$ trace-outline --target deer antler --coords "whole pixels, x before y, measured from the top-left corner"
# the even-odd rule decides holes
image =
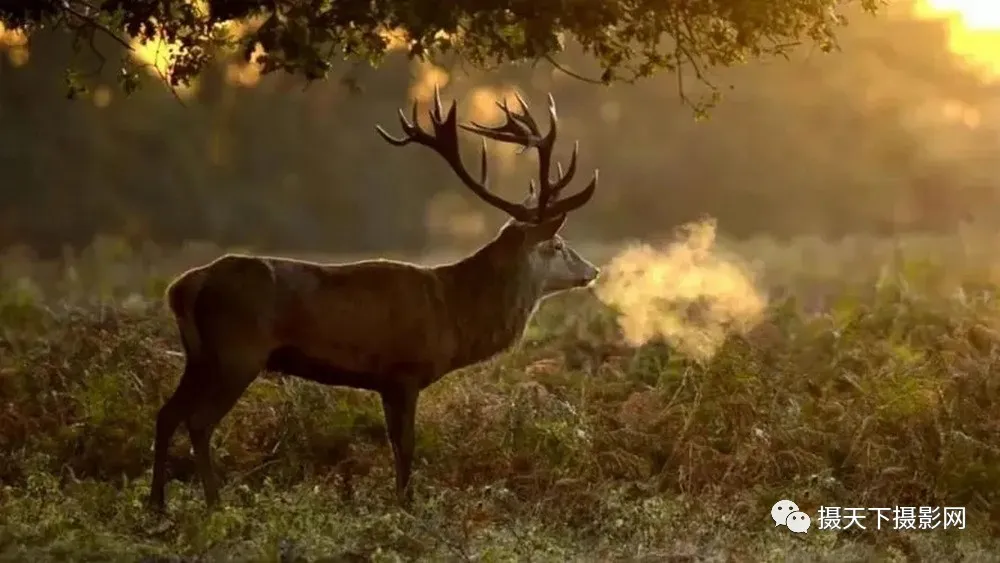
[[[501,125],[491,127],[472,122],[468,125],[460,125],[463,129],[497,141],[520,145],[523,151],[533,147],[537,150],[539,163],[537,205],[534,211],[536,221],[564,214],[580,207],[588,202],[594,194],[598,179],[598,172],[596,169],[590,183],[578,193],[560,200],[558,196],[574,177],[577,169],[579,142],[575,142],[568,169],[564,172],[561,163],[556,162],[558,177],[553,181],[550,177],[552,153],[558,132],[558,121],[554,99],[550,93],[548,109],[550,120],[550,129],[543,136],[537,123],[531,115],[527,103],[516,91],[515,96],[521,108],[521,113],[513,113],[506,100],[494,102],[504,112],[505,120]],[[535,184],[533,180],[529,185],[530,194],[535,194]]]
[[[414,143],[430,148],[443,157],[463,183],[476,195],[490,205],[503,211],[520,221],[533,221],[536,210],[525,205],[508,201],[489,191],[488,187],[487,156],[485,138],[482,142],[480,165],[480,180],[475,180],[465,167],[461,159],[458,139],[457,104],[453,101],[446,114],[444,114],[439,88],[435,86],[434,106],[430,113],[433,133],[426,132],[417,122],[417,102],[414,101],[411,120],[407,120],[402,109],[398,110],[400,122],[405,136],[401,138],[393,137],[377,124],[375,129],[383,139],[395,146],[403,146]]]

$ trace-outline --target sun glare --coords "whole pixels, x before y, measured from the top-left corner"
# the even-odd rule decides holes
[[[978,30],[995,31],[1000,29],[1000,3],[993,0],[925,0],[924,4],[931,10],[938,13],[947,13],[956,17],[960,20],[964,26],[970,30]]]
[[[133,50],[132,55],[138,61],[146,66],[146,70],[152,75],[166,82],[169,78],[173,59],[178,54],[178,47],[160,38],[144,43],[134,39],[131,44]],[[185,97],[190,96],[195,91],[196,81],[192,80],[192,84],[187,86],[181,85],[174,87],[174,91],[180,96]]]
[[[993,80],[1000,78],[1000,0],[917,0],[915,14],[920,18],[945,18],[949,25],[949,49],[983,71],[984,77]]]
[[[7,53],[6,54],[10,62],[16,67],[22,66],[28,62],[29,56],[29,51],[27,45],[27,38],[24,33],[18,30],[8,30],[0,23],[0,47],[5,48]]]

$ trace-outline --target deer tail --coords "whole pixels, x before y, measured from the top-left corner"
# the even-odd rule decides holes
[[[200,352],[200,339],[194,312],[194,304],[200,288],[200,272],[190,272],[176,280],[167,287],[165,294],[165,300],[176,321],[185,353],[188,358],[196,357]]]

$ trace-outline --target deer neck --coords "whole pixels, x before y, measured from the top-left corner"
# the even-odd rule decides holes
[[[543,294],[542,282],[533,276],[528,256],[519,243],[501,235],[462,261],[442,267],[441,273],[448,310],[457,348],[452,370],[485,360],[507,349],[520,339]]]

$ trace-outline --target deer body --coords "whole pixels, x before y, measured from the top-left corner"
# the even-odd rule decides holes
[[[186,423],[209,506],[218,502],[218,485],[211,468],[210,439],[215,427],[263,369],[326,384],[369,390],[380,393],[395,461],[397,492],[402,500],[408,498],[418,392],[455,370],[486,360],[512,346],[522,335],[540,300],[553,293],[590,284],[599,271],[566,245],[557,233],[566,218],[565,211],[548,218],[540,211],[500,201],[513,217],[493,239],[469,256],[453,263],[430,267],[389,260],[371,260],[342,264],[325,264],[275,257],[229,254],[182,274],[167,288],[166,299],[178,325],[187,363],[177,389],[157,416],[151,504],[158,509],[164,508],[167,446],[180,423]],[[434,122],[439,138],[409,129],[410,139],[434,148],[448,160],[467,184],[473,180],[458,169],[454,105],[444,121],[438,100]],[[590,198],[576,195],[551,205],[580,205]],[[537,142],[538,135],[526,133],[517,142]],[[575,152],[569,175],[559,180],[564,186],[575,167]],[[547,177],[538,199],[546,195]]]
[[[266,344],[266,369],[329,384],[361,388],[375,391],[409,377],[421,390],[451,371],[485,360],[509,348],[520,338],[545,291],[542,280],[518,247],[524,243],[501,235],[469,257],[454,263],[429,268],[391,260],[374,260],[343,264],[322,264],[283,258],[229,254],[180,276],[167,291],[171,310],[181,326],[187,353],[200,354],[203,338],[222,340],[228,336],[202,335],[213,328],[211,318],[235,319],[243,311],[250,311],[256,317],[238,325],[219,328],[240,333],[240,340]]]

